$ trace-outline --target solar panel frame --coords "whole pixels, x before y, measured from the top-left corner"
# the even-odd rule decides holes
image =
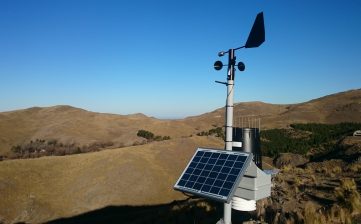
[[[174,189],[184,192],[223,202],[229,203],[231,200],[238,186],[240,181],[253,158],[253,154],[244,152],[223,150],[207,148],[198,148],[182,173],[174,186]]]

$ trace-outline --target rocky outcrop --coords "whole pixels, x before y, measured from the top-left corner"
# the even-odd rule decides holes
[[[273,162],[274,164],[277,168],[281,168],[285,166],[289,166],[296,167],[302,165],[303,165],[308,162],[308,159],[303,156],[298,154],[288,153],[281,153],[280,155],[275,158]]]

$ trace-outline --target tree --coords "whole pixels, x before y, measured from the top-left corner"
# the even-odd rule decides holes
[[[154,134],[152,132],[144,130],[139,130],[137,134],[137,136],[145,138],[148,140],[152,140],[154,138]]]

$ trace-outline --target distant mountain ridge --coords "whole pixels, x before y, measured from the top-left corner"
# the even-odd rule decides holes
[[[25,143],[37,139],[54,139],[66,143],[73,143],[84,145],[96,142],[113,142],[115,146],[129,146],[144,139],[137,136],[137,131],[141,129],[149,130],[155,134],[175,138],[187,137],[215,127],[222,127],[224,123],[224,107],[202,115],[176,120],[162,120],[150,117],[143,114],[121,115],[91,112],[86,110],[69,106],[55,106],[53,107],[37,107],[0,113],[0,155],[8,153],[12,146]],[[361,122],[361,89],[357,89],[326,96],[303,103],[283,105],[254,102],[237,103],[234,108],[235,125],[240,125],[241,117],[253,116],[261,119],[261,129],[288,127],[292,123],[307,123],[311,122],[318,123]]]
[[[192,132],[191,127],[186,127],[177,121],[164,121],[149,117],[142,114],[126,115],[120,115],[90,112],[85,110],[69,106],[44,107],[46,108],[35,107],[27,109],[5,112],[0,113],[0,154],[8,152],[11,147],[18,144],[23,144],[36,139],[55,139],[63,143],[75,143],[80,145],[84,145],[99,142],[113,142],[116,147],[129,146],[138,141],[144,140],[136,135],[139,129],[143,129],[151,131],[156,134],[163,135],[170,135],[174,137],[179,137]]]
[[[253,116],[257,118],[261,118],[261,128],[265,129],[276,128],[284,128],[293,123],[329,123],[352,122],[361,122],[361,89],[357,89],[338,93],[326,96],[303,103],[293,104],[270,104],[262,102],[253,102],[237,103],[234,108],[234,123],[237,125],[242,117]],[[221,108],[214,111],[199,116],[189,117],[184,120],[190,123],[195,122],[212,122],[216,125],[224,125],[224,108]]]
[[[170,140],[97,152],[63,156],[50,156],[33,159],[19,159],[0,161],[0,223],[44,223],[51,220],[94,212],[109,206],[132,206],[157,205],[188,198],[181,193],[173,190],[173,186],[197,147],[221,148],[225,145],[222,139],[212,136],[193,136],[197,133],[224,124],[224,108],[201,115],[180,120],[160,120],[142,115],[120,115],[96,113],[68,106],[56,106],[44,108],[35,107],[27,109],[0,113],[0,153],[6,153],[12,145],[19,144],[35,139],[56,139],[62,142],[75,142],[79,144],[86,144],[98,141],[111,141],[116,144],[131,145],[136,141],[144,140],[137,136],[137,130],[142,129],[148,130],[158,135],[171,135]],[[238,103],[235,107],[236,120],[241,116],[256,115],[262,118],[261,126],[266,128],[285,127],[294,122],[310,122],[333,123],[349,121],[354,122],[361,122],[361,90],[353,90],[324,97],[300,104],[277,105],[258,102]],[[279,194],[275,194],[282,207],[274,207],[279,211],[296,208],[292,200],[287,200],[288,208],[283,203],[283,198],[296,198],[299,203],[306,204],[295,196],[294,192],[299,192],[294,178],[298,177],[300,169],[288,171],[288,176],[284,176],[284,172],[279,173],[284,178],[275,183],[284,191],[291,192],[283,195],[279,201]],[[325,178],[331,177],[323,172],[314,173],[320,181],[307,186],[318,188]],[[335,165],[334,161],[324,161],[330,165],[328,171],[335,175],[332,170]],[[302,182],[311,179],[308,172],[303,171]],[[360,147],[353,146],[346,153],[357,151]],[[345,138],[344,145],[355,144]],[[328,194],[321,194],[322,198],[328,198]],[[336,182],[337,176],[334,176],[332,183]],[[314,162],[316,169],[319,164]],[[136,215],[143,216],[142,212]]]

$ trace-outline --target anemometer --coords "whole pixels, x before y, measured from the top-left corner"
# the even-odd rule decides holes
[[[267,174],[257,167],[253,161],[255,151],[252,153],[246,152],[232,151],[233,143],[232,135],[233,127],[233,107],[234,83],[236,60],[235,52],[243,48],[255,48],[260,46],[265,40],[265,33],[263,11],[257,15],[247,40],[244,46],[229,49],[228,51],[220,51],[217,56],[222,57],[228,54],[227,82],[216,81],[216,82],[227,86],[226,113],[226,119],[225,130],[226,134],[225,143],[225,150],[210,149],[198,148],[194,155],[175,184],[174,189],[214,200],[219,201],[224,203],[224,217],[216,224],[231,224],[231,216],[232,208],[243,211],[251,211],[256,209],[256,200],[268,197],[271,193],[271,176]],[[224,66],[222,62],[218,60],[214,64],[215,71],[221,70]],[[245,71],[245,64],[242,62],[238,62],[237,66],[239,71]]]

